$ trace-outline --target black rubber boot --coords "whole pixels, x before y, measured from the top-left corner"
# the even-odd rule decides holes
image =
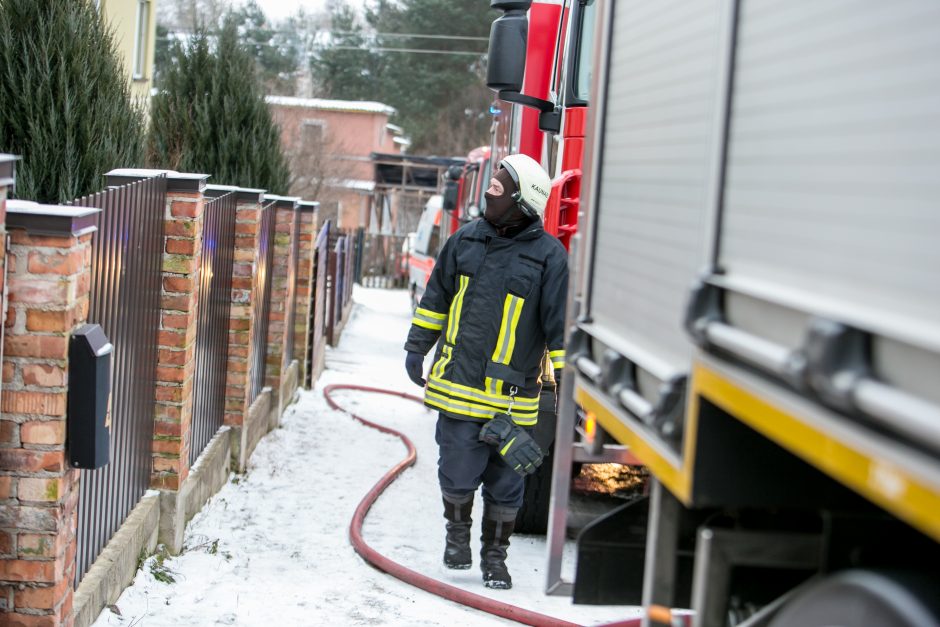
[[[456,498],[448,496],[443,496],[444,510],[444,516],[447,521],[446,526],[446,542],[443,561],[447,568],[461,570],[470,569],[472,562],[472,556],[470,548],[471,513],[473,502],[473,493],[464,497]]]
[[[485,504],[482,525],[481,546],[481,565],[484,585],[489,588],[496,589],[510,589],[513,584],[505,563],[510,537],[513,531],[518,508]]]

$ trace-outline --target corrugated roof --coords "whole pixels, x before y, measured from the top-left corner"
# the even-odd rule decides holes
[[[360,101],[338,100],[276,96],[266,96],[266,102],[270,104],[286,106],[303,107],[322,110],[373,113],[383,113],[390,116],[397,112],[394,108],[383,103],[371,101]]]
[[[347,179],[330,179],[326,182],[328,186],[370,192],[374,191],[375,182],[371,180]]]

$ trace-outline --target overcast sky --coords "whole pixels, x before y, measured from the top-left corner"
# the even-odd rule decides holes
[[[302,7],[309,12],[319,12],[326,9],[327,0],[257,0],[257,1],[269,18],[276,21],[284,18],[297,12],[298,8]],[[352,6],[361,6],[364,0],[347,0]]]

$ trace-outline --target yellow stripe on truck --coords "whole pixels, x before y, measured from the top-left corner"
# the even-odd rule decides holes
[[[692,396],[700,395],[749,426],[809,463],[940,542],[940,487],[924,481],[905,468],[884,459],[876,458],[860,447],[853,447],[849,442],[840,440],[804,420],[781,409],[701,363],[696,363],[693,369]]]
[[[692,483],[690,469],[690,447],[694,447],[694,437],[685,437],[686,451],[684,462],[654,435],[650,434],[646,427],[636,420],[624,420],[621,416],[623,411],[614,408],[610,401],[592,385],[581,380],[576,379],[575,399],[585,411],[593,414],[599,424],[613,437],[619,442],[629,447],[632,454],[646,465],[654,476],[674,495],[686,505],[690,505]],[[694,433],[694,427],[686,426],[686,433]]]

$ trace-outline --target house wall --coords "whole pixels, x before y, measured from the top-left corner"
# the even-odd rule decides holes
[[[400,145],[394,141],[395,134],[388,128],[389,112],[324,109],[306,105],[290,105],[269,103],[273,118],[281,129],[281,141],[291,163],[292,173],[303,176],[304,169],[317,169],[329,183],[319,198],[309,198],[322,202],[319,221],[332,220],[342,230],[351,230],[368,224],[372,199],[371,185],[374,179],[373,165],[370,156],[372,152],[400,153]],[[327,157],[318,161],[309,154],[312,150],[326,151]],[[292,186],[289,194],[308,196],[301,187]],[[305,130],[305,126],[315,126],[318,130],[312,132]],[[353,108],[360,103],[350,102]]]
[[[145,70],[143,76],[137,77],[133,76],[134,58],[136,47],[138,0],[99,0],[99,10],[114,30],[118,51],[123,61],[126,75],[130,84],[133,97],[149,102],[149,97],[152,84],[155,47],[156,25],[156,4],[158,0],[147,1],[148,17],[148,26],[144,42],[146,47]]]

